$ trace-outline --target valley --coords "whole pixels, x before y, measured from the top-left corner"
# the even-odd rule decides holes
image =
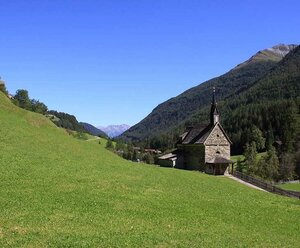
[[[274,247],[297,246],[299,242],[299,222],[295,221],[300,215],[299,200],[275,195],[255,190],[224,177],[215,177],[196,172],[162,168],[127,161],[105,149],[105,143],[97,140],[89,142],[75,139],[42,115],[23,110],[13,105],[7,97],[0,93],[0,152],[0,169],[0,194],[1,198],[0,211],[0,245],[4,247],[42,247],[77,246],[96,247],[100,244],[107,246],[129,247],[152,246],[208,246],[212,247],[229,246],[270,246]]]

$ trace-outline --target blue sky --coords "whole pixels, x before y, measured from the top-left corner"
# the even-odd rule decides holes
[[[124,123],[132,125],[138,122],[150,113],[152,109],[162,102],[204,81],[222,74],[251,56],[259,50],[281,43],[300,43],[300,1],[223,1],[131,0],[83,1],[69,0],[43,0],[12,1],[0,0],[0,75],[6,82],[8,90],[13,93],[18,89],[27,89],[31,97],[43,101],[49,108],[73,114],[80,120],[96,125],[120,124]]]

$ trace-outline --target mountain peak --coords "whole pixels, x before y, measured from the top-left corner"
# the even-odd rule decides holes
[[[111,125],[104,127],[100,127],[102,126],[98,127],[98,128],[104,132],[110,137],[116,137],[120,135],[130,128],[130,126],[126,124],[123,124],[119,125]]]
[[[290,45],[283,44],[279,44],[269,48],[265,49],[258,52],[249,59],[246,61],[236,66],[234,69],[237,69],[249,64],[264,61],[272,61],[277,62],[281,60],[283,58],[291,51],[299,45],[293,44],[288,44]]]
[[[298,46],[294,44],[287,45],[283,44],[279,44],[270,48],[265,49],[264,51],[268,51],[273,54],[278,56],[279,57],[283,58],[284,57],[291,51]]]

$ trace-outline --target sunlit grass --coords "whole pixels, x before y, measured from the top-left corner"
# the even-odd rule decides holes
[[[288,184],[283,184],[277,185],[278,187],[289,190],[296,191],[300,192],[300,183],[286,183]]]
[[[0,93],[0,247],[175,247],[222,247],[226,246],[297,247],[300,242],[299,228],[300,200],[279,196],[249,188],[225,177],[215,177],[196,172],[163,168],[126,161],[105,149],[105,139],[89,141],[75,139],[40,115],[22,110],[10,104],[9,100]]]

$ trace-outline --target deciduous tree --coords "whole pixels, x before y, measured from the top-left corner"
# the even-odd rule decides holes
[[[46,113],[48,109],[46,105],[38,100],[32,99],[31,102],[32,107],[32,111],[37,113],[44,114]]]
[[[1,90],[4,94],[8,95],[7,89],[6,88],[5,83],[2,79],[1,81],[1,76],[0,79],[0,92]]]
[[[32,106],[28,93],[28,91],[23,89],[18,89],[14,97],[15,101],[19,102],[18,103],[19,108],[20,107],[28,110],[32,110]]]

